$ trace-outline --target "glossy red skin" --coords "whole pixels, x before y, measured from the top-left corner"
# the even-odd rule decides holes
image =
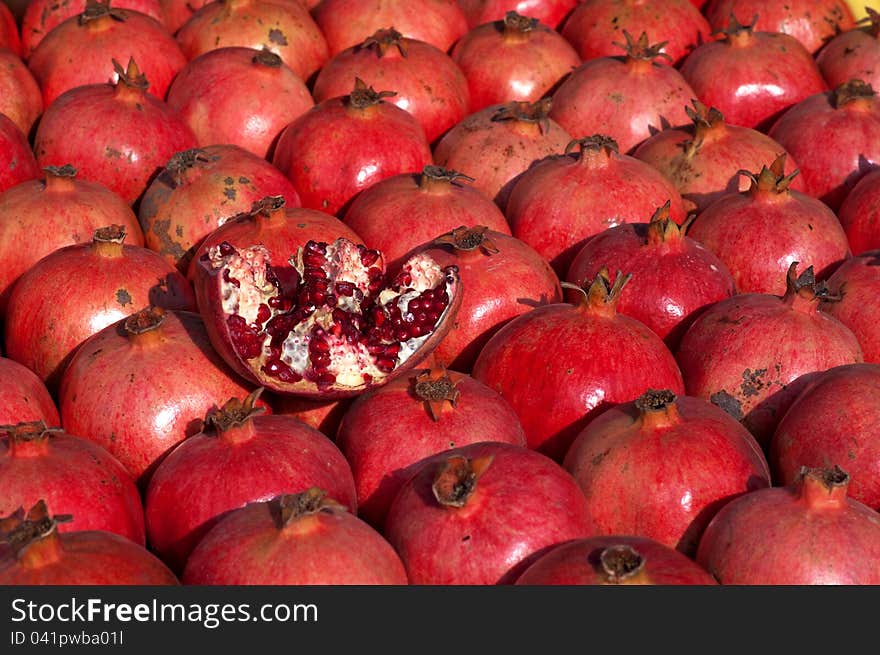
[[[596,536],[571,541],[554,547],[528,567],[516,581],[517,585],[716,585],[717,581],[705,570],[688,557],[679,552],[652,539],[630,535]],[[605,548],[623,545],[631,547],[645,560],[645,569],[635,576],[618,581],[609,580],[597,560]]]
[[[354,515],[337,508],[327,509],[295,519],[286,528],[279,528],[267,503],[254,503],[228,514],[199,542],[188,561],[181,580],[187,585],[405,585],[409,583],[402,561],[381,534]]]
[[[86,8],[87,0],[31,0],[26,6],[22,15],[21,38],[24,58],[29,57],[35,48],[52,29],[68,18],[81,14]],[[113,0],[112,5],[113,9],[122,9],[135,11],[149,16],[162,24],[169,33],[173,33],[166,18],[160,0]]]
[[[50,427],[60,426],[60,418],[54,401],[42,380],[25,366],[5,356],[0,356],[0,425],[13,425],[18,423],[42,420]]]
[[[880,326],[876,314],[876,300],[880,291],[880,250],[866,251],[843,262],[827,280],[830,293],[834,296],[842,296],[839,300],[823,303],[820,309],[841,322],[854,333],[862,349],[865,362],[880,363]]]
[[[0,48],[5,48],[17,55],[22,56],[23,52],[21,37],[15,16],[9,6],[5,3],[0,3],[0,35]]]
[[[445,401],[439,417],[435,422],[425,404],[414,392],[417,372],[395,380],[354,400],[340,422],[336,441],[351,466],[357,490],[359,516],[377,529],[382,530],[388,510],[397,493],[425,458],[449,449],[483,441],[499,442],[525,446],[525,434],[514,411],[501,396],[468,375],[456,375],[450,371],[459,393],[455,406]]]
[[[561,33],[575,48],[584,61],[594,58],[619,55],[622,49],[614,43],[624,43],[623,30],[627,30],[634,38],[646,31],[650,44],[668,41],[662,50],[670,59],[660,58],[656,61],[677,65],[700,43],[712,40],[711,30],[706,19],[690,0],[583,0],[571,13],[562,26]]]
[[[383,253],[388,268],[392,269],[403,261],[405,255],[416,247],[460,226],[485,226],[494,231],[510,235],[510,228],[504,215],[495,203],[466,181],[428,180],[422,183],[422,174],[404,173],[383,180],[360,193],[352,202],[343,216],[343,221],[363,238],[367,246]]]
[[[499,252],[490,254],[478,248],[471,250],[460,250],[448,245],[427,245],[415,250],[429,253],[441,266],[456,265],[464,287],[462,301],[449,331],[433,351],[434,357],[456,371],[470,372],[478,355],[493,334],[512,319],[539,306],[562,301],[562,292],[558,277],[545,259],[529,245],[517,238],[488,230],[484,235]]]
[[[580,285],[595,278],[601,269],[628,271],[633,276],[621,292],[617,308],[619,312],[642,322],[663,339],[667,346],[674,352],[683,334],[700,313],[719,300],[733,296],[736,292],[734,281],[725,264],[698,241],[689,236],[673,237],[657,243],[648,243],[646,223],[629,223],[608,229],[596,235],[586,243],[573,260],[565,277],[567,281]]]
[[[851,11],[844,0],[797,0],[769,3],[762,0],[708,0],[704,8],[704,13],[713,31],[728,28],[731,11],[735,14],[740,23],[749,24],[754,16],[759,16],[753,29],[766,32],[782,32],[795,37],[804,45],[811,54],[816,54],[824,44],[839,32],[845,32],[856,27],[855,20]]]
[[[115,82],[117,77],[112,63],[114,59],[124,67],[132,56],[150,84],[148,92],[157,98],[163,99],[173,78],[186,64],[187,58],[165,27],[156,19],[136,11],[113,9],[115,14],[81,25],[77,16],[66,19],[43,38],[28,59],[28,66],[41,88],[45,108],[65,92],[78,86]],[[125,20],[116,20],[115,15],[120,15]]]
[[[78,87],[63,94],[46,109],[35,132],[34,149],[40,167],[52,165],[60,166],[74,161],[81,178],[102,184],[119,195],[130,204],[134,204],[145,191],[156,172],[163,167],[173,153],[195,147],[196,139],[189,127],[162,101],[144,92],[103,83]]]
[[[871,250],[880,249],[880,171],[870,171],[864,175],[846,195],[837,212],[837,216],[846,234],[853,255],[859,255]]]
[[[58,560],[37,568],[32,568],[20,565],[11,553],[0,554],[0,585],[106,585],[151,586],[180,585],[179,581],[161,560],[143,547],[124,537],[104,531],[91,530],[59,535],[62,551]]]
[[[577,0],[456,0],[464,13],[470,29],[486,23],[503,19],[508,11],[514,11],[522,15],[537,19],[542,23],[556,30],[560,27],[573,8],[578,4]]]
[[[840,322],[817,309],[816,303],[796,297],[790,306],[777,295],[751,293],[738,295],[714,304],[698,317],[685,334],[676,353],[688,394],[711,400],[743,422],[765,450],[776,426],[798,394],[815,374],[835,366],[863,361],[863,354],[854,334]]]
[[[432,162],[432,154],[423,129],[417,119],[404,110],[386,101],[360,109],[347,106],[347,95],[323,101],[288,125],[281,133],[273,157],[273,163],[288,176],[301,198],[302,206],[335,215],[343,215],[349,202],[360,192],[381,180],[402,173],[419,171]]]
[[[4,115],[0,114],[0,193],[20,183],[39,177],[40,170],[26,136],[13,120]]]
[[[180,71],[168,90],[167,103],[193,131],[200,145],[235,144],[262,158],[270,158],[276,139],[284,127],[314,106],[314,101],[303,81],[291,68],[282,62],[278,68],[253,62],[255,53],[252,48],[226,47],[209,51],[193,59]]]
[[[824,203],[797,191],[790,190],[780,194],[773,190],[755,190],[724,195],[703,210],[689,229],[688,236],[700,242],[722,260],[733,276],[738,292],[782,295],[786,288],[786,273],[792,262],[803,262],[814,267],[818,279],[825,279],[850,253],[847,238],[835,214]]]
[[[768,135],[782,145],[798,162],[804,187],[803,192],[824,202],[836,212],[846,195],[866,172],[880,163],[880,102],[874,97],[854,100],[835,109],[832,103],[833,92],[812,95],[793,106],[780,117],[768,131]]]
[[[164,458],[151,477],[145,496],[145,520],[151,547],[171,569],[181,574],[187,558],[201,538],[228,512],[252,502],[265,501],[284,493],[299,493],[318,486],[351,511],[357,509],[357,493],[349,464],[334,443],[324,435],[293,417],[270,415],[252,417],[247,424],[220,434],[213,430],[204,431],[185,440]]]
[[[76,347],[91,335],[149,305],[172,309],[196,311],[195,295],[188,280],[156,253],[142,246],[122,245],[119,255],[102,254],[93,244],[84,242],[59,249],[46,256],[22,274],[9,297],[4,325],[6,355],[25,365],[39,376],[51,391],[55,391],[61,375]],[[59,299],[58,285],[60,279],[76,281]]]
[[[330,55],[326,39],[306,8],[299,3],[280,0],[224,0],[204,4],[180,27],[175,36],[186,58],[191,61],[198,56],[215,49],[232,46],[248,47],[257,50],[266,48],[278,55],[303,81],[307,80],[325,64]]]
[[[267,196],[282,196],[287,206],[294,207],[299,206],[299,197],[294,187],[282,172],[262,158],[235,145],[225,144],[207,146],[200,149],[208,161],[197,160],[180,174],[180,179],[167,168],[153,179],[140,200],[137,216],[144,232],[146,246],[160,254],[169,264],[186,273],[199,245],[210,233],[232,217],[251,210],[253,204]],[[170,162],[166,158],[163,167]]]
[[[880,42],[870,28],[855,29],[855,27],[833,37],[816,55],[816,63],[828,86],[834,88],[852,79],[860,79],[869,84],[875,89],[880,88]]]
[[[492,117],[505,103],[490,106],[471,114],[446,133],[434,148],[434,160],[436,164],[462,173],[475,179],[472,186],[494,201],[504,211],[509,194],[517,179],[536,162],[549,155],[561,153],[572,139],[571,135],[550,117],[544,131],[535,123],[518,120],[491,121]]]
[[[723,123],[717,124],[704,135],[702,143],[691,157],[687,155],[685,144],[694,139],[693,127],[666,129],[648,138],[635,149],[633,156],[655,167],[670,179],[683,197],[686,210],[700,212],[724,194],[748,190],[750,182],[745,176],[739,175],[740,170],[757,171],[774,161],[781,153],[788,152],[783,173],[787,175],[799,168],[800,158],[772,138],[754,129]],[[805,182],[802,174],[795,177],[789,188],[805,192]]]
[[[711,572],[722,585],[880,585],[880,573],[875,563],[880,553],[880,514],[846,495],[840,487],[829,494],[826,489],[819,490],[818,497],[808,501],[796,486],[776,486],[747,494],[732,501],[718,512],[704,533],[696,557],[696,562]]]
[[[876,510],[880,507],[880,410],[875,402],[880,389],[880,364],[864,363],[835,367],[818,376],[796,399],[778,426],[770,443],[769,460],[777,486],[795,484],[802,466],[815,467],[831,467],[838,462],[845,462],[851,480],[847,490],[850,497]]]
[[[587,150],[580,154],[547,158],[533,166],[520,177],[511,192],[506,209],[506,215],[514,235],[528,244],[549,261],[560,278],[564,278],[573,259],[591,237],[613,226],[631,222],[644,222],[665,202],[670,201],[670,218],[680,225],[686,217],[682,198],[673,185],[657,170],[637,159],[603,149],[599,151]]]
[[[405,37],[430,43],[446,53],[468,29],[467,20],[455,0],[426,0],[416,3],[406,0],[320,0],[311,10],[312,15],[326,38],[331,56],[360,43],[378,30],[393,27]]]
[[[586,61],[569,76],[554,92],[550,116],[573,135],[582,136],[605,134],[615,139],[621,153],[630,153],[642,142],[660,130],[689,124],[690,120],[684,109],[697,94],[677,70],[656,61],[630,60],[622,57],[606,56]]]
[[[500,393],[513,405],[527,434],[528,445],[560,462],[576,436],[587,423],[610,406],[635,399],[648,388],[669,389],[676,393],[685,393],[681,373],[671,353],[660,338],[642,323],[625,315],[562,303],[537,308],[512,320],[492,336],[477,358],[471,375]]]
[[[143,490],[158,461],[180,441],[200,431],[202,422],[207,412],[232,397],[244,397],[254,388],[232,372],[212,348],[200,316],[192,312],[169,311],[163,324],[157,329],[142,335],[146,339],[131,338],[115,325],[105,328],[85,341],[75,353],[61,378],[58,399],[61,420],[66,430],[102,445],[122,462]]]
[[[505,33],[502,14],[501,19],[475,26],[455,44],[450,55],[466,77],[470,95],[472,112],[491,105],[511,101],[523,101],[534,102],[552,91],[569,73],[580,65],[581,59],[570,44],[558,32],[544,24],[538,24],[534,29],[521,32]]]
[[[31,72],[19,57],[14,53],[7,49],[0,48],[0,113],[9,118],[26,135],[30,134],[32,128],[43,109],[42,95],[39,87]]]
[[[372,88],[395,91],[396,95],[388,97],[387,101],[411,113],[419,122],[425,131],[427,140],[432,143],[471,111],[468,83],[462,71],[446,53],[430,43],[402,37],[401,44],[406,53],[405,57],[393,44],[381,56],[377,47],[354,46],[334,55],[321,69],[316,76],[312,91],[315,102],[346,95],[351,91],[353,81],[357,76]]]
[[[121,463],[103,448],[74,434],[60,432],[50,434],[45,441],[27,443],[13,446],[7,433],[0,440],[0,515],[8,516],[21,507],[31,507],[40,500],[45,500],[56,514],[72,514],[72,522],[58,524],[58,532],[65,533],[87,530],[105,530],[125,537],[142,546],[145,542],[144,512],[139,491],[132,478]]]
[[[329,438],[334,439],[343,416],[352,402],[352,398],[328,399],[320,399],[288,395],[274,394],[268,392],[261,396],[270,402],[274,413],[291,416],[300,420],[321,432]]]
[[[703,43],[690,53],[681,64],[680,71],[702,102],[721,111],[727,123],[766,131],[785,110],[809,96],[826,91],[828,87],[810,53],[795,37],[781,33],[744,31],[724,39]]]
[[[579,434],[566,454],[563,465],[575,477],[587,500],[599,535],[629,534],[651,538],[692,558],[702,534],[714,514],[733,498],[770,485],[770,470],[760,446],[740,423],[720,408],[703,399],[679,395],[675,401],[677,416],[663,421],[654,417],[642,419],[633,402],[613,407],[589,423]]]
[[[131,245],[143,246],[144,241],[140,226],[132,209],[120,196],[101,184],[86,180],[82,174],[75,179],[65,178],[35,179],[18,185],[0,195],[0,212],[5,218],[0,224],[0,256],[5,264],[0,269],[0,313],[4,313],[13,285],[18,278],[43,257],[62,247],[90,241],[96,229],[113,224],[122,225],[126,231],[126,240]]]
[[[406,567],[411,584],[457,584],[468,585],[511,584],[546,548],[565,541],[593,535],[594,527],[583,496],[573,479],[561,466],[541,454],[522,446],[492,442],[484,442],[454,448],[424,459],[416,472],[403,486],[391,505],[385,523],[384,534],[400,555]],[[431,488],[438,467],[454,454],[469,458],[492,457],[488,467],[477,480],[473,493],[462,508],[445,507],[434,499]]]
[[[174,35],[196,11],[200,9],[211,0],[158,0],[164,15],[164,21],[169,31]]]

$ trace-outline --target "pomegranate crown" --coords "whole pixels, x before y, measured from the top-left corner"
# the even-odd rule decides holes
[[[820,482],[830,491],[835,488],[842,487],[846,487],[850,481],[850,475],[838,465],[827,468],[802,466],[798,475],[798,479],[812,478]]]
[[[326,491],[317,487],[312,487],[302,492],[294,494],[282,494],[269,501],[269,507],[278,528],[282,529],[303,517],[320,512],[328,513],[340,510],[348,511],[344,505],[329,497]]]
[[[509,31],[524,33],[532,31],[538,27],[540,21],[536,18],[529,17],[521,14],[515,11],[507,11],[501,23],[504,30]]]
[[[860,100],[872,99],[876,93],[871,84],[860,79],[854,78],[837,86],[831,93],[831,101],[834,108],[840,108],[850,103]]]
[[[243,399],[231,398],[220,408],[213,408],[207,412],[203,427],[212,429],[219,433],[242,425],[254,417],[265,412],[265,408],[256,406],[257,401],[264,390],[264,387],[258,387]]]
[[[445,181],[451,184],[460,186],[459,181],[474,182],[475,178],[466,175],[457,171],[432,164],[424,165],[421,175],[424,179],[439,181]]]
[[[816,281],[814,270],[812,265],[806,268],[799,276],[796,273],[799,262],[790,263],[786,276],[786,291],[783,297],[784,300],[792,300],[797,297],[812,302],[816,301],[833,302],[841,300],[842,296],[838,294],[832,294],[824,281],[820,282]]]
[[[77,20],[79,25],[85,25],[91,22],[107,17],[119,22],[123,22],[127,19],[128,15],[124,10],[110,7],[110,0],[87,0],[84,10],[78,15]]]
[[[352,107],[361,109],[379,104],[387,97],[391,97],[397,95],[396,91],[383,90],[383,91],[375,91],[372,86],[369,86],[360,78],[356,76],[354,88],[347,98],[347,104]]]
[[[113,67],[119,79],[119,83],[128,88],[137,89],[145,91],[149,88],[149,83],[146,77],[140,70],[133,57],[130,57],[127,68],[123,69],[122,65],[114,58],[112,61]]]
[[[865,6],[864,9],[866,15],[861,18],[857,21],[857,24],[862,25],[867,25],[867,32],[876,38],[876,37],[880,36],[880,13],[871,7]]]
[[[68,163],[61,166],[46,166],[42,169],[47,175],[62,178],[76,178],[78,171],[72,164]]]
[[[651,61],[658,57],[662,57],[672,62],[672,57],[662,50],[668,43],[668,41],[664,41],[654,44],[649,44],[647,33],[643,31],[638,38],[634,40],[630,32],[624,29],[623,32],[626,43],[614,42],[612,44],[619,47],[624,50],[628,59],[647,61]]]
[[[22,506],[5,518],[0,518],[0,543],[8,543],[16,554],[35,540],[42,539],[55,532],[58,524],[69,522],[73,520],[72,515],[60,515],[50,516],[45,499],[41,499],[26,512]]]
[[[607,547],[601,550],[598,557],[598,563],[607,581],[611,584],[618,584],[634,577],[644,570],[645,560],[637,550],[626,544],[620,544]]]
[[[608,153],[619,154],[619,147],[617,142],[613,137],[602,134],[595,134],[590,136],[572,140],[566,145],[565,154],[569,154],[578,148],[582,158],[586,151],[604,151]]]
[[[379,29],[370,36],[365,39],[360,45],[356,47],[356,50],[367,49],[374,49],[376,53],[380,58],[384,56],[389,49],[393,47],[397,49],[402,57],[407,57],[407,53],[406,46],[404,42],[404,35],[393,27]]]
[[[442,506],[447,507],[459,508],[464,507],[476,488],[478,479],[484,474],[489,467],[493,459],[492,455],[470,459],[461,455],[452,455],[442,462],[434,478],[432,486],[432,491],[435,498]]]
[[[12,438],[18,441],[34,441],[47,438],[54,433],[59,433],[63,432],[63,427],[49,427],[43,419],[40,420],[0,426],[0,433],[6,433]]]
[[[716,36],[729,37],[744,33],[752,34],[759,18],[758,14],[754,14],[750,23],[746,24],[740,23],[732,10],[729,15],[728,26],[714,31],[711,36]]]
[[[451,245],[455,250],[462,251],[472,251],[478,249],[485,255],[491,255],[496,254],[500,251],[494,244],[491,239],[487,234],[490,229],[486,226],[481,226],[467,227],[462,225],[438,237],[434,241],[434,245]]]
[[[451,375],[441,361],[435,367],[423,370],[411,378],[413,394],[419,399],[424,401],[425,407],[431,417],[435,422],[440,420],[444,406],[448,403],[452,408],[456,407],[460,392],[456,387],[462,377]]]
[[[612,284],[609,271],[607,267],[602,267],[598,273],[592,281],[586,281],[583,286],[565,281],[560,282],[562,287],[580,293],[580,306],[599,308],[615,308],[619,299],[622,290],[632,277],[631,273],[624,275],[619,269]]]
[[[542,134],[546,134],[549,130],[549,114],[552,104],[552,97],[545,97],[533,103],[525,101],[514,101],[503,104],[496,109],[491,118],[491,122],[518,121],[538,124]]]
[[[788,191],[791,183],[795,177],[799,174],[799,169],[796,169],[786,176],[784,170],[787,153],[784,152],[779,154],[769,167],[765,164],[758,174],[742,169],[738,171],[738,175],[742,175],[746,177],[750,180],[750,191],[760,190],[763,191],[773,191],[777,193],[783,193]]]
[[[252,58],[252,63],[265,66],[272,68],[280,68],[283,62],[282,58],[277,54],[264,45]]]

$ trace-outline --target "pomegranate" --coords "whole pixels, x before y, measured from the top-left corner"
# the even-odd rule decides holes
[[[402,561],[388,542],[376,531],[320,489],[312,488],[298,494],[284,494],[268,501],[251,503],[226,515],[209,531],[192,552],[182,576],[185,585],[405,585],[408,581]]]
[[[676,354],[684,379],[688,395],[709,399],[745,425],[765,449],[776,426],[790,405],[814,374],[835,366],[863,361],[863,354],[854,334],[843,324],[819,309],[820,303],[830,298],[826,285],[816,281],[812,266],[796,276],[798,262],[792,262],[786,277],[787,288],[782,296],[754,293],[742,293],[714,304],[699,316],[684,335]]]
[[[42,380],[26,366],[6,357],[0,357],[0,426],[41,420],[50,426],[60,426],[60,418],[54,400]]]
[[[411,584],[484,585],[513,583],[523,570],[550,547],[562,542],[592,535],[593,525],[583,495],[570,475],[560,465],[543,455],[523,446],[494,442],[481,442],[449,449],[423,460],[392,502],[386,518],[384,534],[403,560]]]
[[[720,111],[713,107],[708,107],[696,99],[692,99],[692,107],[685,108],[693,123],[690,127],[666,129],[653,135],[640,144],[632,155],[659,169],[676,187],[685,201],[685,208],[690,212],[699,213],[724,194],[749,189],[749,181],[738,174],[742,170],[758,170],[769,161],[773,161],[783,153],[788,154],[784,174],[789,174],[798,167],[799,160],[777,141],[763,133],[751,128],[728,124]],[[790,187],[800,191],[805,191],[802,176],[794,179]]]
[[[0,114],[4,115],[14,123],[25,136],[29,135],[37,120],[42,113],[43,105],[42,95],[39,87],[31,72],[19,57],[10,50],[0,48]]]
[[[199,144],[204,147],[216,144],[234,144],[261,158],[270,158],[277,138],[284,127],[314,106],[314,101],[303,80],[276,54],[267,49],[257,51],[251,48],[230,46],[209,51],[189,61],[175,78],[167,92],[167,103],[193,131]]]
[[[380,85],[396,90],[395,96],[389,96],[389,101],[413,115],[424,129],[428,142],[432,143],[469,113],[470,97],[466,77],[450,56],[432,44],[404,36],[393,27],[378,30],[359,44],[339,52],[324,65],[316,76],[313,88],[314,101],[319,102],[350,93],[352,78],[359,77],[369,86]]]
[[[434,165],[427,165],[418,173],[404,173],[381,180],[359,194],[349,206],[343,217],[344,223],[360,235],[368,246],[383,253],[389,268],[397,268],[412,249],[462,225],[483,225],[491,230],[510,235],[510,228],[504,215],[495,203],[470,184],[476,180],[462,173]]]
[[[694,555],[701,535],[714,514],[728,502],[742,494],[770,486],[770,470],[761,448],[746,428],[722,409],[703,399],[677,395],[670,391],[650,389],[635,400],[609,409],[587,424],[573,442],[564,459],[564,467],[575,477],[587,500],[597,533],[610,536],[624,534],[648,537],[690,556]]]
[[[20,183],[39,177],[39,168],[33,152],[30,147],[27,136],[15,122],[4,114],[0,114],[0,193]]]
[[[5,434],[5,439],[0,439],[0,515],[9,515],[21,506],[30,507],[42,499],[59,510],[74,515],[72,522],[59,527],[59,531],[105,530],[125,537],[143,546],[145,542],[144,513],[138,489],[123,465],[103,448],[87,440],[68,433],[59,427],[49,427],[43,420],[0,426],[0,434]]]
[[[58,526],[71,520],[71,515],[50,515],[45,501],[41,500],[26,513],[21,508],[0,520],[0,541],[9,544],[8,548],[0,549],[0,585],[54,585],[179,585],[178,581],[165,564],[142,546],[124,537],[102,530],[84,530],[59,534]]]
[[[471,100],[471,112],[492,105],[512,101],[534,102],[548,94],[582,62],[571,45],[556,31],[536,18],[509,11],[501,18],[475,26],[454,45],[451,56],[466,78]]]
[[[227,398],[246,396],[254,386],[245,384],[227,368],[212,348],[199,315],[188,311],[166,310],[156,307],[143,309],[89,337],[75,352],[60,380],[58,399],[62,424],[69,433],[88,439],[104,447],[124,465],[143,491],[153,470],[163,456],[182,440],[199,432],[206,412]]]
[[[515,584],[520,585],[718,585],[717,581],[705,570],[688,557],[678,551],[652,539],[629,535],[596,536],[573,540],[553,547],[540,557],[520,575]]]
[[[401,487],[425,458],[446,450],[482,441],[494,441],[525,446],[525,434],[514,411],[501,396],[470,376],[436,365],[395,380],[355,398],[342,418],[335,440],[351,466],[357,490],[359,516],[378,529],[382,530],[388,509]]]
[[[880,88],[880,67],[877,63],[880,58],[880,14],[873,7],[865,6],[867,24],[860,29],[852,28],[835,35],[817,54],[815,61],[829,87],[835,88],[853,79],[860,79],[875,88]]]
[[[151,547],[173,570],[181,572],[188,556],[200,539],[227,513],[248,503],[268,500],[282,493],[298,493],[316,486],[326,490],[330,497],[354,512],[357,507],[357,496],[351,469],[339,449],[324,435],[293,417],[280,415],[260,416],[266,409],[254,406],[263,389],[257,389],[245,398],[231,398],[222,407],[209,410],[203,429],[176,446],[160,463],[151,477],[145,496],[145,514],[147,531]]]
[[[194,13],[200,9],[211,0],[158,0],[164,15],[164,21],[169,32],[175,34],[188,20]]]
[[[880,171],[871,171],[864,175],[845,196],[837,212],[837,216],[846,234],[849,245],[854,255],[859,255],[871,250],[880,249]]]
[[[574,257],[593,236],[611,227],[630,222],[641,222],[659,206],[669,201],[669,215],[676,223],[684,223],[685,213],[682,198],[671,182],[654,168],[632,157],[619,154],[617,141],[607,136],[597,134],[570,142],[565,149],[565,155],[548,157],[534,165],[521,176],[513,187],[506,208],[506,215],[515,236],[528,244],[549,261],[560,278],[565,276]]]
[[[830,468],[804,468],[795,484],[758,490],[733,500],[718,512],[708,526],[699,545],[696,561],[710,572],[723,585],[880,585],[880,573],[875,564],[880,552],[880,514],[848,496],[849,475],[837,466]]]
[[[462,301],[449,331],[433,352],[434,357],[461,372],[470,372],[479,353],[491,336],[510,320],[539,306],[563,301],[558,277],[543,257],[527,244],[514,237],[490,230],[485,226],[460,226],[415,249],[415,252],[426,254],[441,265],[457,267],[463,288]]]
[[[459,274],[454,266],[442,267],[426,255],[415,255],[386,281],[381,253],[341,237],[331,243],[309,241],[290,259],[296,273],[285,285],[276,276],[266,248],[260,245],[239,249],[226,242],[211,248],[200,258],[195,281],[197,299],[211,342],[226,362],[244,378],[276,392],[317,397],[339,397],[355,395],[372,386],[385,383],[421,362],[444,337],[461,302]]]
[[[251,209],[254,203],[268,196],[279,195],[291,208],[299,205],[299,196],[287,178],[266,160],[236,145],[224,144],[179,151],[171,155],[160,174],[154,178],[145,191],[139,204],[138,218],[144,232],[146,245],[161,255],[167,263],[186,273],[200,242],[215,229],[234,216]]]
[[[812,264],[818,279],[825,279],[850,253],[846,236],[835,214],[822,202],[789,187],[799,170],[784,174],[786,154],[781,154],[769,167],[765,164],[758,173],[739,171],[751,181],[749,191],[725,194],[699,213],[688,234],[718,256],[732,273],[737,289],[740,293],[761,293],[782,295],[786,291],[785,274],[792,262],[806,261]]]
[[[827,280],[830,298],[819,306],[822,310],[842,323],[854,333],[861,347],[866,362],[880,363],[880,323],[876,316],[876,299],[880,289],[880,250],[871,250],[850,258],[843,262]]]
[[[326,99],[292,122],[281,132],[273,156],[273,163],[291,179],[305,207],[339,215],[344,213],[348,204],[360,191],[383,179],[401,173],[418,171],[432,162],[431,151],[423,128],[414,115],[383,99],[392,95],[394,91],[376,91],[357,77],[354,88],[349,95]]]
[[[512,320],[495,333],[480,352],[473,368],[473,377],[497,391],[511,403],[525,429],[529,446],[561,462],[575,437],[589,421],[612,405],[633,400],[650,388],[668,388],[675,393],[684,393],[682,376],[672,354],[660,338],[641,322],[619,313],[616,308],[622,290],[631,277],[618,272],[613,281],[604,269],[581,290],[576,304],[557,303],[539,307]]]
[[[456,0],[467,20],[468,25],[471,29],[489,22],[503,20],[508,13],[513,11],[530,18],[535,18],[556,31],[577,4],[579,0]]]
[[[871,86],[858,80],[853,80],[837,87],[832,91],[812,95],[793,106],[780,117],[768,131],[768,135],[779,143],[798,161],[804,183],[804,192],[825,202],[832,210],[837,211],[846,195],[866,172],[876,167],[880,161],[880,102]]]
[[[655,211],[648,223],[628,223],[607,229],[591,238],[575,256],[564,279],[580,287],[595,277],[603,267],[631,272],[633,277],[622,292],[617,308],[620,313],[639,320],[661,337],[672,352],[676,349],[683,334],[699,314],[717,301],[733,296],[736,292],[734,281],[725,264],[698,241],[692,238],[669,217],[668,202]]]
[[[10,8],[9,4],[5,3],[0,3],[0,48],[4,48],[9,50],[18,56],[22,56],[24,52],[17,22],[16,16]]]
[[[87,84],[66,92],[46,108],[35,133],[34,150],[39,166],[58,165],[75,162],[82,177],[104,185],[121,196],[128,203],[135,204],[146,189],[154,175],[173,153],[196,146],[195,137],[187,126],[164,102],[147,93],[149,82],[131,58],[125,71],[115,59],[113,65],[120,79],[114,84]]]
[[[666,54],[662,52],[663,42],[649,46],[647,34],[643,31],[637,41],[627,31],[623,31],[626,43],[617,45],[625,50],[625,56],[607,56],[592,58],[574,70],[552,94],[553,101],[550,116],[573,135],[605,134],[613,138],[623,152],[630,153],[644,140],[663,129],[684,125],[689,121],[686,106],[696,94],[678,70],[657,62]]]
[[[534,163],[549,155],[561,152],[572,139],[567,131],[548,116],[553,101],[548,97],[533,103],[517,101],[492,105],[471,114],[446,133],[434,148],[434,163],[446,168],[463,172],[475,179],[473,186],[490,198],[504,211],[509,193],[517,178]]]
[[[28,269],[17,281],[10,295],[5,318],[4,329],[7,356],[25,365],[39,376],[51,391],[56,391],[61,374],[78,346],[89,336],[148,305],[177,310],[196,310],[195,296],[189,282],[177,271],[154,252],[143,247],[123,244],[127,233],[122,225],[111,225],[97,229],[90,243],[80,243],[55,250]],[[68,289],[62,303],[58,297],[58,279],[77,280],[77,285]]]

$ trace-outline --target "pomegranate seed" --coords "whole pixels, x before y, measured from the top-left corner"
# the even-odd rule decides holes
[[[364,248],[364,249],[360,251],[360,257],[362,265],[368,268],[378,261],[380,254],[378,251]]]
[[[264,372],[285,382],[299,382],[303,377],[298,374],[278,358],[272,358],[261,368]]]
[[[348,282],[337,282],[335,285],[335,290],[339,295],[349,297],[354,295],[355,288],[353,284]]]
[[[223,280],[227,283],[232,283],[236,288],[240,287],[240,281],[235,278],[231,277],[229,269],[224,269],[223,276]]]

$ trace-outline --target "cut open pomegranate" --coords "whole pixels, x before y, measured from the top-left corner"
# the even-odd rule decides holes
[[[384,259],[380,252],[340,237],[332,243],[309,241],[288,261],[296,273],[281,281],[272,266],[267,249],[258,244],[238,250],[227,242],[211,247],[199,260],[195,284],[198,303],[214,347],[235,370],[250,380],[279,393],[310,396],[351,396],[388,381],[424,360],[445,335],[462,299],[457,266],[441,266],[425,253],[407,259],[396,273],[386,277]]]

